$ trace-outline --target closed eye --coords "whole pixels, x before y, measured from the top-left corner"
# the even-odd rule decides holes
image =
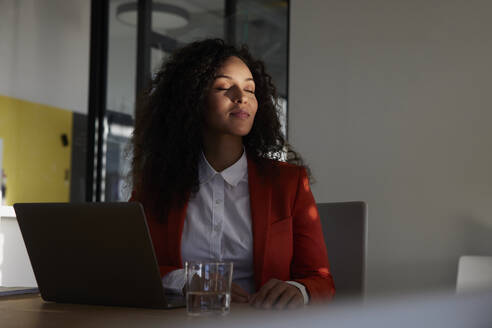
[[[216,90],[223,91],[229,90],[231,88],[216,88]],[[252,94],[256,93],[254,92],[256,91],[252,90],[245,89],[245,91],[250,93]]]

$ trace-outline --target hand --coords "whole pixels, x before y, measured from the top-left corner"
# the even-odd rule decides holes
[[[272,279],[262,286],[258,292],[250,297],[249,304],[257,308],[269,309],[274,308],[279,310],[287,308],[291,309],[301,307],[304,303],[303,295],[300,290],[296,287],[283,281],[276,279]]]
[[[248,292],[247,292],[242,288],[238,285],[234,283],[232,283],[231,288],[231,298],[232,302],[241,303],[247,303],[249,300],[250,296]]]

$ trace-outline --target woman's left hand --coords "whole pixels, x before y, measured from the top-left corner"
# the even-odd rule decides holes
[[[301,307],[304,303],[304,299],[300,290],[296,287],[283,281],[276,279],[270,279],[267,283],[262,286],[258,292],[250,297],[249,304],[257,308],[270,309],[272,308],[277,309],[281,309],[290,308],[289,309]]]

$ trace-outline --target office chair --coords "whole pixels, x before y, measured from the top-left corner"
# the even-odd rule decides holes
[[[334,280],[336,292],[335,299],[348,298],[346,297],[363,299],[364,295],[365,263],[367,237],[367,208],[365,202],[351,202],[323,203],[317,204],[321,221],[323,233],[330,263],[330,267]]]

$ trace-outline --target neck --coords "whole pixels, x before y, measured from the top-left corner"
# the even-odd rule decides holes
[[[222,135],[220,136],[205,136],[203,144],[203,152],[210,165],[218,172],[220,172],[229,167],[239,160],[242,155],[243,151],[242,137],[226,135]]]

